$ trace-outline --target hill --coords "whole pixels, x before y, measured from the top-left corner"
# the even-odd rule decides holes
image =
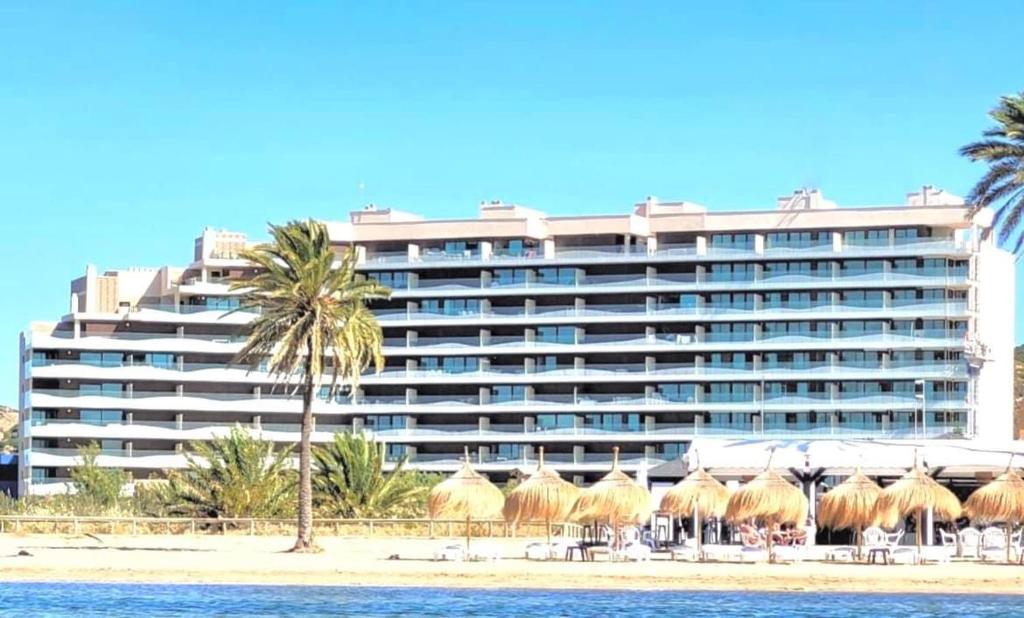
[[[16,448],[18,413],[15,409],[5,406],[0,406],[0,453],[9,452],[14,452]]]
[[[1014,367],[1014,406],[1013,437],[1016,439],[1024,439],[1024,345],[1016,347],[1014,351],[1015,360]]]

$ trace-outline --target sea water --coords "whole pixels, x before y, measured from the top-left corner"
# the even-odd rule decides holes
[[[701,616],[827,616],[836,618],[870,616],[912,616],[1001,617],[1024,614],[1020,597],[1004,595],[884,594],[687,591],[603,591],[418,588],[147,584],[11,583],[0,581],[0,616],[37,617],[57,616],[79,618],[98,616],[522,616],[640,617]]]

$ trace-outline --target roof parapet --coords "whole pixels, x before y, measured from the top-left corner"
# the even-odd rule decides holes
[[[830,200],[826,200],[819,189],[812,189],[802,188],[797,190],[790,196],[785,196],[777,198],[777,205],[779,210],[825,210],[838,208],[837,204]]]
[[[479,211],[481,220],[508,219],[541,219],[546,217],[546,214],[538,210],[533,209],[514,204],[506,204],[499,200],[493,200],[489,202],[485,201],[481,201]]]
[[[935,206],[960,206],[965,205],[965,200],[961,197],[953,194],[942,189],[938,189],[931,185],[924,185],[920,191],[912,192],[908,193],[906,197],[906,205],[910,207]]]
[[[691,202],[683,201],[661,202],[656,196],[647,196],[644,201],[635,204],[633,214],[643,217],[647,217],[659,215],[700,214],[707,212],[706,206]]]
[[[354,211],[350,213],[350,219],[353,224],[389,223],[422,221],[423,217],[410,213],[389,208],[379,208],[376,204],[369,203],[360,211]]]

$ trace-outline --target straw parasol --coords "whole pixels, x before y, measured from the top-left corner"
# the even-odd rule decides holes
[[[521,521],[544,521],[546,525],[547,537],[550,545],[552,521],[564,521],[572,510],[580,492],[579,488],[561,478],[557,472],[544,466],[544,449],[540,446],[538,466],[537,470],[521,483],[507,496],[503,510],[505,519],[514,523]]]
[[[468,447],[464,449],[465,459],[462,467],[448,478],[432,488],[428,496],[427,507],[431,519],[466,519],[466,537],[468,550],[471,534],[471,520],[494,517],[501,512],[504,501],[503,493],[486,478],[473,470],[470,465]]]
[[[781,524],[803,524],[807,518],[808,500],[801,490],[770,468],[771,455],[765,470],[732,494],[727,503],[725,516],[729,521],[738,522],[753,520],[765,521],[768,530],[766,542],[770,561],[774,559],[772,536],[775,527]]]
[[[1006,531],[1006,542],[1007,562],[1011,561],[1012,541],[1011,543],[1012,532],[1015,525],[1024,520],[1024,480],[1009,465],[1004,473],[989,483],[973,492],[964,505],[964,509],[969,518],[985,523],[1004,522]]]
[[[623,524],[638,524],[650,515],[652,498],[648,490],[635,482],[618,467],[619,447],[614,447],[613,452],[613,462],[611,471],[601,479],[589,487],[582,490],[573,509],[573,515],[576,520],[589,522],[606,521],[612,524],[615,528]]]
[[[818,520],[823,526],[835,529],[854,529],[856,546],[859,555],[861,552],[863,529],[875,524],[879,518],[876,503],[882,490],[874,481],[862,473],[859,466],[853,474],[822,497],[817,512]]]
[[[729,497],[729,490],[699,466],[696,470],[670,488],[663,497],[660,506],[661,511],[680,517],[695,517],[696,535],[696,549],[698,557],[702,559],[701,536],[701,517],[706,516],[721,517],[725,512]]]
[[[941,485],[929,476],[918,464],[916,453],[914,467],[905,475],[891,485],[883,489],[876,503],[877,511],[885,527],[893,527],[899,518],[913,514],[915,519],[915,534],[919,560],[922,544],[921,513],[924,509],[931,508],[934,517],[942,521],[953,521],[961,514],[961,506],[959,500],[949,489]]]

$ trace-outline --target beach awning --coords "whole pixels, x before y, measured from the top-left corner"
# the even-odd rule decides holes
[[[1024,441],[986,442],[971,440],[739,440],[696,439],[688,450],[699,452],[699,464],[717,478],[735,478],[752,477],[763,470],[773,449],[772,467],[782,472],[787,470],[845,476],[852,474],[858,467],[868,476],[902,476],[914,460],[915,452],[931,473],[943,478],[975,478],[979,475],[1003,473],[1011,454],[1024,455]],[[682,460],[674,460],[650,469],[647,475],[653,479],[679,479],[696,469],[697,463],[688,457],[685,470]]]

